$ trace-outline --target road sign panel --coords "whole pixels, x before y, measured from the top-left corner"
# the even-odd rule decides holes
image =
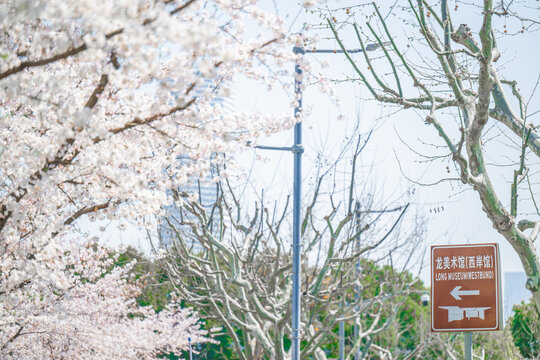
[[[502,328],[502,314],[499,252],[497,244],[447,245],[437,245],[431,247],[431,290],[432,308],[431,325],[432,331],[494,331]]]

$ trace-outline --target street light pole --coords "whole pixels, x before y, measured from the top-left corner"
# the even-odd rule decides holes
[[[361,216],[360,202],[357,200],[355,204],[355,210],[354,208],[355,218],[355,222],[357,241],[356,248],[359,253],[361,249],[360,228],[361,224],[360,223],[360,214]],[[360,278],[361,272],[361,262],[359,257],[356,264],[356,276]],[[354,336],[355,342],[358,338],[359,334],[359,328],[357,322],[354,325]],[[359,303],[360,294],[360,290],[358,286],[356,286],[355,296],[355,300]],[[360,348],[359,346],[354,356],[354,360],[360,360],[361,357]],[[359,311],[359,307],[357,307],[355,311]]]
[[[293,235],[292,294],[292,360],[300,360],[300,320],[301,306],[300,302],[301,260],[300,223],[301,201],[301,166],[303,149],[302,144],[302,123],[299,118],[302,108],[302,69],[298,60],[295,65],[295,88],[296,106],[294,112],[296,123],[294,129],[294,144],[291,150],[294,155],[294,170],[293,193]],[[296,46],[293,49],[294,54],[304,54],[304,48]]]
[[[301,59],[298,59],[295,65],[295,78],[294,85],[296,105],[294,111],[294,115],[296,122],[294,129],[294,145],[290,147],[256,146],[259,149],[286,151],[290,151],[294,154],[293,193],[293,220],[292,267],[292,319],[291,323],[292,333],[292,341],[291,348],[292,360],[300,360],[300,338],[301,294],[300,295],[301,273],[301,250],[300,227],[301,203],[301,173],[302,155],[304,151],[302,144],[302,123],[300,120],[300,116],[302,109],[302,81],[303,71],[301,65]],[[345,51],[341,50],[314,49],[308,53],[345,53]],[[293,46],[293,53],[297,55],[304,55],[306,52],[304,48],[299,45]],[[381,46],[378,44],[368,44],[365,51],[370,51],[375,50]],[[363,52],[362,48],[361,49],[347,50],[347,53],[356,53]]]
[[[292,360],[300,360],[300,325],[301,303],[300,289],[301,273],[301,251],[300,228],[301,200],[301,161],[304,150],[302,146],[302,123],[299,118],[302,110],[302,76],[303,72],[300,63],[299,59],[295,65],[295,76],[294,85],[296,105],[294,111],[294,115],[296,122],[294,129],[294,144],[290,147],[256,146],[259,149],[285,151],[290,151],[294,154],[293,193],[293,214],[292,273],[292,319],[291,323],[292,333],[292,342],[291,346]],[[293,54],[305,54],[304,49],[298,45],[293,48]]]
[[[339,342],[339,350],[338,359],[340,360],[344,360],[345,354],[344,352],[345,348],[345,330],[344,325],[345,325],[343,321],[340,321],[339,324],[338,332]],[[341,299],[340,306],[343,307],[344,301],[345,300]]]

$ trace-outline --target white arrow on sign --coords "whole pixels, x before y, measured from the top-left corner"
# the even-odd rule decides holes
[[[478,295],[480,294],[479,290],[460,290],[461,288],[461,286],[457,286],[449,293],[457,300],[461,300],[461,296],[470,295]]]

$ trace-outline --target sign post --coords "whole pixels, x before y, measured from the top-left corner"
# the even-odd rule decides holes
[[[465,360],[472,360],[472,333],[470,332],[464,332],[464,340]]]
[[[435,332],[469,332],[465,337],[465,355],[471,356],[472,341],[470,331],[496,331],[502,329],[502,310],[500,276],[500,265],[498,244],[493,243],[489,244],[447,245],[436,245],[431,247],[431,296],[432,300],[431,317],[431,329]]]

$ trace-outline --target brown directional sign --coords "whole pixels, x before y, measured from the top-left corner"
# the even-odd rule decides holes
[[[496,243],[489,244],[451,245],[437,245],[431,247],[431,290],[432,308],[431,325],[432,331],[440,332],[463,331],[493,331],[501,329],[502,311],[500,277],[499,251]]]

